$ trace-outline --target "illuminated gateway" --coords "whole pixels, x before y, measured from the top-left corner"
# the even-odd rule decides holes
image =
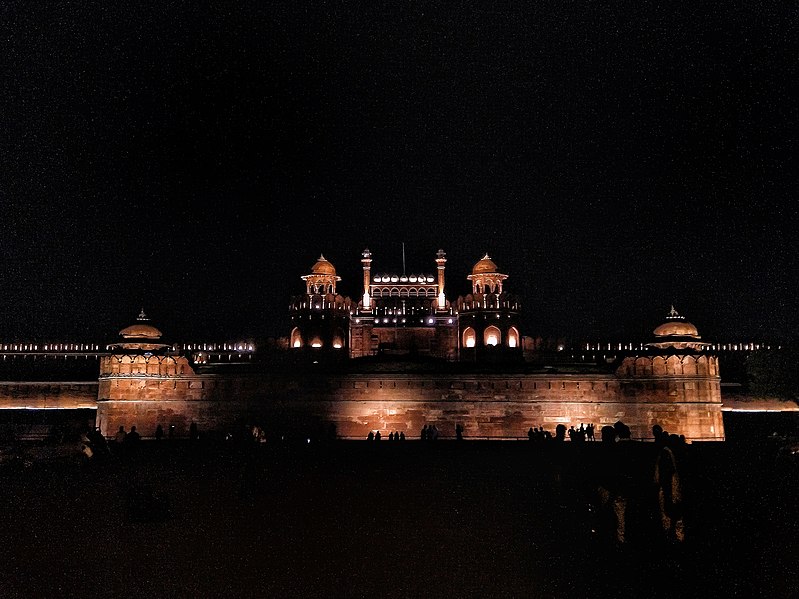
[[[339,437],[364,439],[370,431],[401,431],[409,438],[417,437],[422,426],[435,424],[443,436],[454,436],[455,426],[460,424],[467,438],[525,438],[529,427],[542,427],[553,432],[558,423],[568,426],[593,423],[598,427],[622,420],[636,437],[648,437],[654,424],[690,439],[722,440],[724,436],[718,362],[693,326],[672,309],[665,322],[654,329],[652,341],[609,362],[575,365],[546,361],[520,333],[518,300],[504,290],[507,277],[487,255],[477,261],[468,277],[473,292],[450,302],[445,295],[446,254],[440,249],[435,257],[436,273],[385,274],[372,271],[372,255],[368,249],[362,253],[363,291],[357,302],[336,292],[340,279],[334,266],[322,255],[304,276],[305,292],[291,301],[289,308],[291,324],[284,342],[271,350],[261,350],[249,361],[223,360],[201,347],[184,351],[160,342],[160,331],[144,321],[122,330],[121,340],[100,357],[96,422],[106,436],[134,424],[146,437],[160,424],[183,436],[192,421],[202,430],[224,431],[245,423],[258,423],[273,435],[312,435],[333,429]]]
[[[435,256],[437,274],[372,274],[372,253],[367,249],[362,253],[363,279],[363,295],[357,303],[336,293],[336,284],[340,280],[333,265],[321,255],[309,273],[301,277],[306,282],[306,294],[294,299],[290,307],[292,327],[289,346],[294,350],[333,350],[352,358],[394,353],[437,357],[452,361],[474,361],[480,359],[522,360],[522,349],[518,320],[519,300],[502,289],[506,278],[487,254],[475,264],[468,278],[472,284],[472,293],[453,302],[447,300],[445,292],[446,253],[440,249]]]

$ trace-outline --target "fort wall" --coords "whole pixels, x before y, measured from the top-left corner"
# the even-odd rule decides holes
[[[0,381],[0,409],[93,409],[97,407],[97,402],[99,383],[94,381],[58,382],[48,381],[42,382],[30,381]]]
[[[443,436],[454,436],[455,424],[463,424],[465,436],[475,438],[524,438],[529,428],[542,426],[553,432],[557,424],[579,427],[580,423],[594,423],[597,428],[621,420],[631,428],[633,437],[649,437],[653,423],[691,439],[723,439],[720,390],[718,380],[695,376],[672,377],[620,378],[615,375],[483,374],[378,374],[315,375],[295,376],[274,374],[241,376],[199,375],[164,378],[149,376],[100,376],[97,425],[109,436],[121,425],[127,428],[134,424],[146,437],[159,423],[166,429],[173,424],[178,435],[185,435],[192,420],[203,430],[222,430],[246,423],[258,424],[275,434],[307,434],[311,437],[333,425],[340,438],[365,438],[370,430],[401,431],[413,439],[425,424],[435,424]]]

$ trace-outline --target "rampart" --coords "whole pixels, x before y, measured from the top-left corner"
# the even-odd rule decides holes
[[[401,431],[414,438],[425,424],[435,424],[443,436],[454,436],[455,424],[461,424],[468,438],[523,438],[530,427],[544,427],[552,432],[559,423],[567,426],[593,423],[598,427],[621,420],[631,428],[633,436],[648,437],[653,423],[691,439],[724,439],[719,378],[706,371],[699,375],[692,358],[687,374],[649,371],[642,362],[620,367],[617,373],[568,374],[360,373],[338,374],[327,373],[185,374],[165,375],[115,371],[101,373],[98,397],[98,425],[109,436],[120,426],[135,426],[147,437],[159,423],[166,429],[174,424],[176,433],[184,436],[193,420],[201,431],[222,430],[242,424],[257,423],[275,434],[305,434],[312,436],[333,426],[340,437],[365,438],[370,430]]]

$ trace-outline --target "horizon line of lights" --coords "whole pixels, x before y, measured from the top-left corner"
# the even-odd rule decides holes
[[[93,352],[110,350],[112,344],[105,345],[101,350],[100,344],[64,343],[12,343],[0,345],[1,351],[10,352],[44,351],[65,352]],[[256,351],[255,344],[246,342],[241,343],[189,343],[177,344],[170,346],[174,350],[205,351],[231,351],[249,353]],[[714,351],[751,351],[776,349],[781,350],[783,346],[764,343],[744,342],[736,343],[717,343],[707,344],[708,349]],[[644,350],[647,344],[643,343],[587,343],[583,346],[571,347],[569,350],[602,351]],[[435,317],[429,317],[425,319],[420,319],[420,323],[432,324],[436,321]],[[383,318],[382,322],[386,324],[398,322],[397,318]],[[557,347],[558,351],[563,351],[568,348],[560,343]],[[379,323],[381,318],[375,318],[374,323]],[[447,322],[452,325],[453,319],[448,318]],[[400,322],[406,323],[406,319],[402,318]],[[357,318],[355,323],[359,323],[361,319]]]
[[[9,343],[0,345],[0,351],[9,352],[51,351],[64,352],[107,351],[115,344],[106,344],[101,348],[101,344],[57,343],[48,343],[44,344],[32,343]],[[243,352],[255,352],[255,343],[199,343],[177,344],[170,346],[176,350],[232,351]]]

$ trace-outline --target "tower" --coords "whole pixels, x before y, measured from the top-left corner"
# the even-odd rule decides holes
[[[446,254],[443,249],[439,249],[436,256],[438,289],[437,302],[437,311],[445,311],[447,308],[444,287],[445,289],[445,276]]]
[[[321,254],[309,273],[300,277],[306,284],[306,295],[293,298],[290,308],[290,315],[292,326],[289,343],[290,349],[299,352],[303,355],[309,354],[318,357],[339,355],[346,358],[349,346],[349,318],[351,306],[350,300],[336,293],[336,283],[341,280],[332,264]]]
[[[723,437],[723,426],[718,358],[707,351],[710,344],[702,341],[696,327],[677,312],[672,306],[664,322],[653,330],[654,340],[646,344],[643,350],[623,358],[615,373],[620,379],[622,396],[643,405],[654,401],[669,408],[659,412],[649,411],[647,427],[657,424],[667,431],[678,431],[690,438],[698,439]]]
[[[367,313],[372,311],[372,306],[371,297],[369,291],[370,287],[371,265],[372,260],[371,253],[367,247],[363,252],[361,261],[363,268],[363,291],[361,309],[362,311]]]
[[[499,272],[498,267],[486,253],[474,266],[467,279],[472,282],[472,293],[458,300],[459,328],[461,359],[470,360],[522,360],[521,336],[519,330],[519,304],[517,299],[503,290],[503,284],[509,275]]]
[[[177,381],[194,374],[188,358],[173,350],[171,345],[162,341],[162,332],[153,325],[142,309],[134,324],[119,330],[119,341],[108,346],[109,354],[101,358],[98,382],[98,393],[96,422],[104,435],[111,435],[122,425],[129,426],[134,424],[142,431],[153,431],[158,423],[158,400],[164,398],[163,392],[179,394]]]

